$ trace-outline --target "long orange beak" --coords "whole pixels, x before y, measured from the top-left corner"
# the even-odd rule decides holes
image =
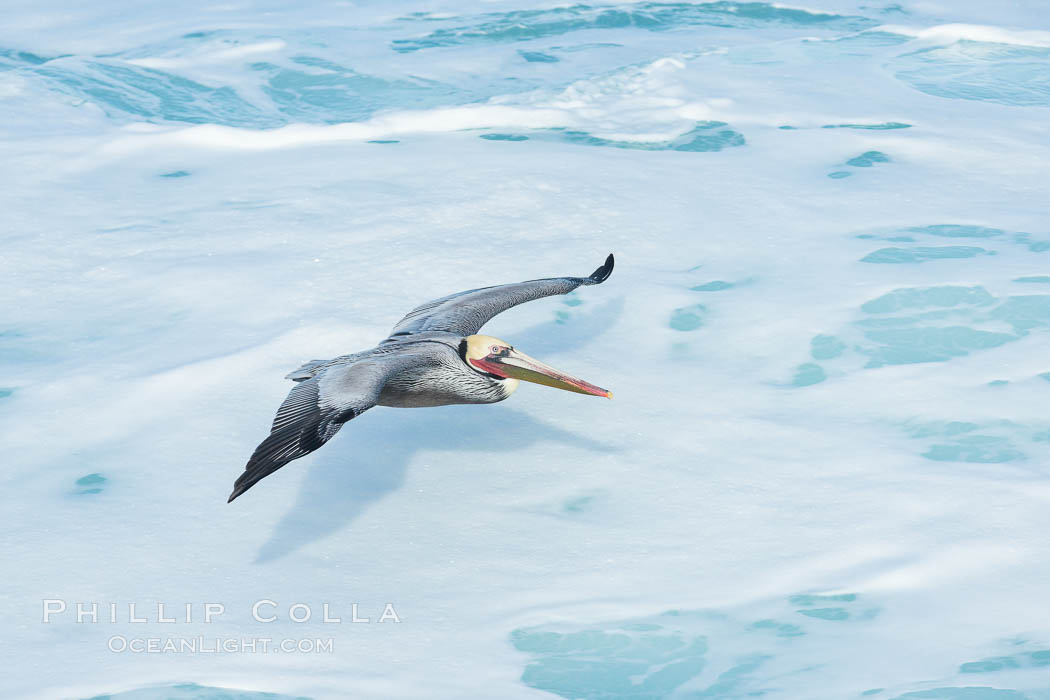
[[[566,374],[532,358],[514,349],[510,348],[497,355],[491,355],[479,360],[470,360],[473,364],[483,370],[505,378],[513,378],[578,393],[613,398],[612,392]]]

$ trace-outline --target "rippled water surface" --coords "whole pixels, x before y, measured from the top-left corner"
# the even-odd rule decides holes
[[[1041,3],[918,2],[702,3],[388,2],[10,3],[0,24],[0,233],[5,274],[0,279],[0,434],[8,467],[3,472],[5,697],[212,700],[407,698],[1050,700],[1050,461],[1050,21]],[[613,251],[618,262],[608,283],[513,309],[485,328],[532,355],[616,391],[612,403],[528,385],[502,405],[369,411],[318,453],[293,463],[229,506],[225,496],[289,387],[281,377],[303,362],[372,347],[410,307],[458,290],[539,277],[587,274]],[[309,641],[304,650],[164,651],[165,639]],[[158,639],[158,652],[123,650],[114,640]],[[68,603],[45,625],[44,599]],[[293,621],[292,605],[309,607],[310,620]],[[252,617],[258,600],[276,619]],[[224,611],[204,622],[207,603]]]

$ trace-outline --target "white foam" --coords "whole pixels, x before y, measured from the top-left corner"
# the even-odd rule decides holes
[[[880,31],[910,36],[929,44],[950,44],[961,40],[1029,46],[1050,47],[1050,32],[1035,30],[1013,30],[993,26],[953,23],[922,28],[902,25],[883,25],[867,31]]]
[[[0,401],[5,555],[5,686],[10,697],[84,697],[176,681],[328,698],[533,697],[541,654],[514,648],[514,630],[552,624],[554,633],[662,623],[640,646],[658,648],[686,618],[708,649],[682,693],[715,691],[780,700],[837,700],[882,687],[887,698],[931,687],[994,686],[1036,698],[1046,681],[1037,667],[978,675],[957,672],[963,663],[1048,648],[1041,620],[1050,568],[1046,531],[1050,424],[1045,413],[1050,335],[1042,317],[1008,319],[997,312],[1009,296],[1048,294],[1047,286],[1012,281],[1046,272],[1049,211],[1047,109],[929,95],[896,78],[887,61],[925,42],[1014,39],[1014,31],[979,25],[972,7],[906,8],[913,43],[802,41],[822,28],[755,21],[751,27],[614,28],[518,43],[492,41],[399,54],[390,44],[448,24],[397,20],[415,7],[268,2],[211,7],[96,3],[40,14],[39,3],[15,0],[0,34],[42,57],[77,54],[38,68],[31,58],[0,74],[0,234],[3,256]],[[525,385],[506,403],[409,411],[379,408],[354,419],[325,448],[276,472],[229,507],[224,499],[292,384],[281,377],[301,363],[370,347],[412,306],[455,291],[529,278],[588,274],[612,251],[618,267],[605,284],[508,310],[484,328],[534,356],[616,392],[612,402]],[[214,625],[38,623],[42,597],[227,604],[226,619]],[[959,327],[1013,334],[1010,342],[943,361],[870,367],[872,321],[891,316],[905,329]],[[113,654],[105,649],[109,636],[334,637],[335,654]],[[392,601],[405,622],[395,625],[256,624],[249,609],[259,598],[367,609]],[[102,56],[191,78],[204,88],[153,95],[166,81],[84,83],[137,101],[127,110],[59,80],[98,77],[76,69]],[[135,109],[228,118],[208,88],[253,102],[266,124],[290,118],[268,95],[276,90],[311,101],[290,126],[268,129],[165,121]],[[620,148],[557,137],[561,128],[622,142],[663,142],[702,121],[723,121],[747,143],[707,154]],[[982,286],[996,301],[869,315],[861,305],[902,287]],[[996,254],[897,265],[860,262],[874,250],[978,246]],[[635,679],[640,661],[618,657],[615,644],[575,656],[568,646],[553,654],[565,676],[593,661]],[[945,238],[908,229],[945,222],[1002,228],[993,238]],[[486,10],[455,0],[433,7],[465,27]],[[838,358],[813,359],[816,335],[834,335],[844,346]],[[828,378],[805,388],[791,384],[802,363],[819,364]],[[398,94],[349,123],[347,103]],[[813,0],[822,10],[876,16],[843,0]],[[340,97],[344,111],[324,111],[326,89],[360,90]],[[526,63],[517,50],[551,51],[559,63]],[[77,480],[96,473],[105,478],[98,493],[82,493]],[[481,140],[484,133],[527,134],[529,141]],[[847,162],[873,150],[887,155],[862,167]],[[936,445],[974,450],[952,461]],[[240,45],[196,34],[217,29]],[[620,45],[561,52],[584,42]],[[664,658],[646,670],[683,669]]]
[[[682,99],[687,89],[681,77],[687,66],[680,58],[667,57],[638,68],[630,68],[599,79],[579,81],[555,93],[543,91],[494,99],[487,104],[392,112],[360,122],[325,125],[296,124],[274,129],[260,130],[211,125],[174,128],[132,125],[88,158],[80,161],[81,167],[89,167],[95,157],[120,157],[145,149],[174,144],[234,150],[261,150],[286,149],[322,143],[355,142],[402,137],[409,134],[435,134],[481,129],[515,129],[524,130],[557,128],[588,129],[596,136],[629,141],[663,141],[687,131],[695,121],[715,118],[719,111],[732,107],[732,100],[723,97],[700,101]]]
[[[198,51],[191,55],[167,58],[163,57],[148,57],[127,59],[126,62],[133,65],[160,70],[175,70],[200,65],[236,61],[256,55],[278,52],[284,50],[287,46],[286,42],[279,40],[271,40],[243,45],[216,49],[212,47]]]

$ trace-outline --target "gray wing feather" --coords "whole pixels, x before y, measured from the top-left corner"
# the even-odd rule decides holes
[[[380,360],[365,360],[352,363],[332,366],[299,381],[279,408],[272,424],[270,435],[258,446],[235,484],[228,501],[234,500],[259,481],[288,463],[314,451],[327,442],[348,421],[375,405],[386,379],[399,368],[399,363]]]
[[[317,369],[330,361],[324,360],[313,360],[304,364],[297,369],[285,376],[286,379],[290,379],[294,381],[301,382],[315,375]]]
[[[425,332],[440,331],[466,335],[476,334],[484,324],[496,315],[519,304],[548,296],[568,293],[582,285],[600,284],[608,278],[613,269],[614,257],[610,254],[603,265],[586,278],[568,277],[542,279],[465,291],[428,302],[416,308],[403,318],[393,329],[391,337],[408,335]]]

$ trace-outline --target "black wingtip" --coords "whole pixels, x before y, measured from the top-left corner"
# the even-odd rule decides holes
[[[234,488],[229,497],[227,503],[230,503],[242,495],[253,486],[257,483],[258,479],[251,481],[246,481],[244,477],[247,475],[242,473],[242,476],[234,483]]]
[[[237,480],[234,485],[234,488],[229,497],[227,503],[230,503],[242,495],[256,484],[262,477],[250,479],[247,470]],[[264,476],[271,472],[266,472],[262,475]]]
[[[595,270],[589,277],[592,283],[599,284],[605,281],[612,273],[614,266],[614,256],[610,253],[602,266]]]

